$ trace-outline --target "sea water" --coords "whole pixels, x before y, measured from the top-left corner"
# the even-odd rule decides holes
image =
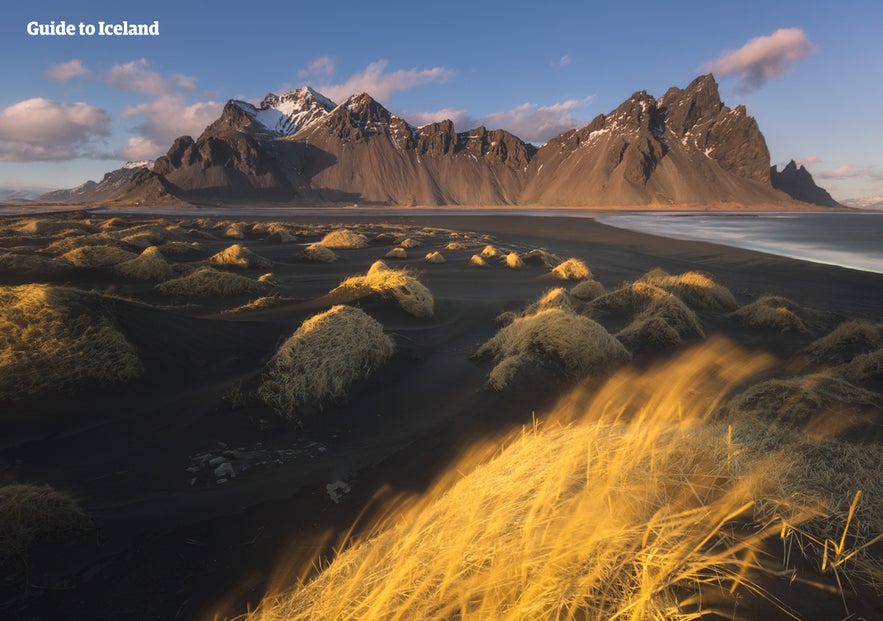
[[[612,226],[674,238],[706,241],[819,263],[836,265],[852,269],[883,273],[883,213],[739,213],[645,212],[639,213],[598,215],[597,220]]]

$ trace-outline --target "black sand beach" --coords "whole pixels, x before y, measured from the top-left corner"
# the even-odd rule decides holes
[[[267,308],[230,314],[224,312],[259,296],[252,293],[196,299],[159,294],[155,282],[122,278],[109,267],[22,267],[0,262],[0,285],[47,283],[101,293],[100,303],[138,354],[144,373],[124,383],[77,382],[60,391],[47,390],[1,401],[0,482],[48,484],[74,497],[95,528],[68,543],[48,542],[34,549],[0,596],[0,615],[12,619],[209,619],[233,617],[257,606],[267,589],[286,582],[279,569],[330,551],[369,504],[364,523],[398,492],[420,493],[468,446],[520,427],[546,411],[569,385],[544,369],[509,391],[495,392],[484,387],[491,364],[471,357],[499,328],[494,318],[506,311],[517,312],[552,287],[575,284],[555,280],[547,267],[532,265],[516,270],[492,260],[488,269],[471,268],[467,261],[487,244],[522,254],[539,247],[562,258],[579,257],[609,292],[657,267],[672,275],[697,270],[730,290],[741,307],[769,294],[785,296],[809,313],[805,333],[743,327],[726,311],[696,309],[707,336],[720,335],[751,351],[772,353],[780,362],[776,372],[810,366],[802,350],[847,319],[883,320],[883,275],[815,264],[708,243],[668,239],[609,227],[586,218],[507,216],[376,216],[276,218],[297,240],[285,244],[250,220],[198,219],[183,211],[180,217],[163,217],[161,225],[177,224],[174,241],[200,244],[166,259],[182,273],[237,242],[271,263],[236,271],[251,278],[273,273],[264,293],[280,297]],[[391,335],[397,352],[372,378],[356,384],[347,399],[307,408],[300,422],[282,420],[252,395],[274,350],[306,319],[335,303],[326,295],[346,277],[364,273],[377,260],[416,271],[436,300],[433,318],[412,317],[388,300],[369,297],[357,303]],[[24,227],[25,221],[88,222],[82,236],[118,231],[160,220],[149,216],[126,215],[109,224],[110,216],[81,213],[1,220],[0,252],[59,256],[45,249],[69,227]],[[298,253],[330,231],[344,227],[367,236],[366,248],[335,250],[341,260],[325,264],[299,260]],[[806,618],[828,618],[820,610],[842,615],[840,595],[796,590],[776,594]],[[867,588],[846,594],[855,618],[883,618],[879,599]],[[396,236],[420,241],[404,260],[384,259]],[[669,354],[640,350],[631,364],[651,366]],[[880,411],[856,438],[879,442]],[[335,503],[325,486],[343,481],[352,490]],[[224,231],[234,222],[242,222],[243,239],[225,238]],[[217,477],[215,467],[226,462],[236,467],[235,477]],[[429,265],[422,258],[437,249],[448,261]],[[864,386],[871,391],[883,390],[879,374]],[[463,249],[445,249],[450,241],[462,241]],[[138,252],[133,239],[117,245]]]

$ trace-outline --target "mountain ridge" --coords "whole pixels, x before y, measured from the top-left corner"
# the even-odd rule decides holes
[[[639,90],[608,114],[597,115],[588,125],[562,133],[538,148],[504,130],[479,127],[458,133],[450,119],[417,127],[391,112],[366,93],[355,94],[339,105],[307,86],[280,95],[268,94],[258,106],[230,99],[218,119],[206,127],[197,139],[179,137],[150,173],[137,175],[110,203],[144,202],[161,196],[189,202],[248,199],[315,205],[350,203],[386,205],[488,205],[622,206],[694,204],[789,205],[795,198],[773,186],[768,147],[758,125],[743,106],[727,107],[721,100],[713,75],[698,76],[685,88],[672,87],[659,99]]]

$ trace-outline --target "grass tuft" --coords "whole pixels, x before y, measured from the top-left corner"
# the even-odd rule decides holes
[[[446,263],[445,257],[438,251],[433,251],[425,254],[424,260],[426,263],[435,264],[441,264]]]
[[[339,258],[332,250],[318,243],[316,244],[312,244],[307,246],[300,255],[300,258],[307,261],[322,263],[331,263],[337,261]]]
[[[224,250],[213,255],[209,260],[210,264],[216,267],[231,267],[244,269],[253,268],[266,268],[270,266],[271,262],[265,258],[256,254],[242,244],[234,244]]]
[[[367,247],[368,241],[364,235],[345,229],[341,229],[326,234],[319,243],[322,247],[333,249],[357,249]]]
[[[754,302],[741,307],[732,314],[745,327],[777,330],[781,332],[791,331],[801,333],[807,333],[807,327],[800,315],[802,308],[796,303],[785,297],[772,295],[766,295]]]
[[[709,310],[732,311],[737,308],[737,303],[732,293],[726,288],[716,283],[709,277],[699,272],[693,271],[673,276],[658,268],[644,275],[640,280],[657,286],[675,295],[690,306]]]
[[[263,284],[249,278],[233,273],[220,271],[207,267],[196,270],[184,276],[161,283],[156,288],[160,295],[198,298],[256,293],[265,289]]]
[[[140,255],[128,261],[115,265],[113,269],[117,273],[125,277],[143,280],[163,280],[172,276],[174,272],[172,268],[166,261],[163,255],[156,246],[150,246],[143,251]]]
[[[258,389],[258,396],[282,417],[295,418],[300,408],[305,404],[321,403],[330,399],[341,399],[354,382],[367,378],[392,355],[394,348],[392,340],[384,334],[382,325],[361,310],[350,306],[338,305],[305,321],[294,334],[281,345],[270,361],[262,383]]]
[[[575,258],[569,258],[552,269],[551,273],[555,278],[566,281],[587,279],[592,277],[591,272],[584,262]]]
[[[394,299],[404,311],[416,317],[428,318],[434,315],[434,300],[431,292],[408,271],[401,269],[391,269],[382,261],[376,261],[365,276],[354,276],[346,279],[328,294],[337,303],[346,303],[372,295]]]

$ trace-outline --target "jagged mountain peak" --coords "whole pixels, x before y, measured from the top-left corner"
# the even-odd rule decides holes
[[[796,162],[792,159],[784,166],[782,172],[778,171],[777,165],[771,165],[770,170],[770,178],[773,187],[786,193],[794,199],[822,206],[836,207],[840,204],[824,189],[816,185],[811,173],[802,165],[798,166]]]

